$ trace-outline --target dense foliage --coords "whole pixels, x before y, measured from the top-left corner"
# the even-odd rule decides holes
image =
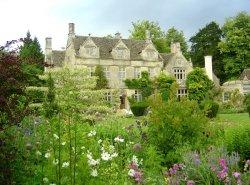
[[[166,43],[166,44],[168,48],[167,52],[168,52],[169,54],[170,50],[171,43],[179,42],[181,47],[181,50],[184,56],[188,59],[189,57],[188,46],[186,41],[185,38],[183,31],[179,31],[175,28],[173,27],[169,29],[168,29],[165,37]]]
[[[250,40],[250,16],[247,12],[242,12],[237,15],[237,16],[227,19],[222,28],[223,35],[224,39],[219,43],[219,48],[223,55],[224,68],[227,79],[234,79],[238,78],[242,71],[245,69],[250,67],[250,44],[249,46]]]
[[[3,125],[8,124],[18,124],[27,113],[27,99],[25,95],[25,90],[27,78],[25,74],[22,69],[22,62],[18,56],[16,51],[11,49],[12,45],[17,43],[17,41],[12,41],[5,46],[1,47],[0,54],[0,85],[1,83],[0,90],[0,130],[2,129]]]
[[[146,30],[150,31],[150,34],[152,41],[155,45],[157,50],[162,53],[166,52],[168,47],[164,39],[164,33],[158,23],[156,22],[151,21],[147,20],[141,20],[143,21],[132,22],[132,28],[130,31],[131,35],[129,36],[134,39],[141,40],[146,40]]]
[[[199,68],[195,68],[194,70],[190,72],[187,76],[186,84],[188,91],[188,95],[189,99],[194,100],[198,100],[196,101],[200,102],[205,99],[205,98],[208,94],[208,93],[213,87],[213,83],[208,77],[203,69]]]
[[[160,152],[164,155],[165,163],[169,165],[180,160],[177,151],[182,147],[186,145],[192,145],[194,146],[197,141],[200,141],[203,135],[207,130],[207,120],[204,116],[203,112],[200,110],[198,105],[196,101],[183,99],[180,101],[176,101],[176,99],[171,99],[166,102],[163,101],[160,95],[153,97],[151,105],[150,103],[152,113],[150,114],[150,118],[149,133],[150,141],[155,144]]]
[[[99,65],[97,65],[95,69],[94,76],[96,76],[97,80],[96,78],[96,85],[95,89],[107,89],[108,87],[108,81],[104,73],[103,68]]]
[[[210,22],[212,23],[207,24],[204,28],[200,29],[198,33],[190,38],[191,46],[191,58],[194,66],[197,67],[204,67],[204,56],[209,55],[213,56],[213,66],[214,72],[223,83],[225,80],[223,64],[222,59],[218,46],[218,44],[221,40],[222,36],[222,32],[218,24],[214,22]]]

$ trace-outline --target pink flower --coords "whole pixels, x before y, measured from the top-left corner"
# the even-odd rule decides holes
[[[188,180],[187,183],[187,185],[195,185],[195,182],[192,180]]]
[[[234,172],[233,175],[235,178],[240,178],[240,173],[238,172]]]

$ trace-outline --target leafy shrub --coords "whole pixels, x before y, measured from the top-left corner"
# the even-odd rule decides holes
[[[135,116],[142,116],[144,115],[146,110],[148,107],[148,103],[146,101],[142,101],[140,102],[136,102],[132,103],[130,109],[131,107],[131,110]]]
[[[200,106],[202,107],[200,108],[204,110],[206,115],[208,118],[212,118],[216,117],[217,114],[219,109],[219,104],[217,102],[210,100],[206,100],[202,102]]]
[[[44,101],[45,99],[45,93],[43,89],[39,88],[31,88],[33,89],[28,89],[27,91],[27,95],[31,102],[34,103],[40,103]]]
[[[227,148],[229,152],[237,151],[240,155],[242,158],[246,160],[250,158],[250,124],[244,123],[240,124],[236,124],[232,126],[227,128],[225,131],[225,140]]]
[[[159,151],[161,151],[165,156],[166,163],[169,164],[172,162],[172,156],[175,155],[170,153],[174,151],[179,147],[183,147],[181,146],[188,144],[194,145],[197,141],[197,140],[201,140],[202,136],[206,133],[207,119],[202,112],[199,107],[196,101],[182,99],[181,101],[171,100],[164,102],[162,101],[161,96],[157,95],[151,102],[150,104],[152,112],[150,115],[149,133],[150,141],[156,145]]]

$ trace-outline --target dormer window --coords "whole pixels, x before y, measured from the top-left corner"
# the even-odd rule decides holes
[[[129,60],[130,58],[130,52],[126,45],[121,41],[123,40],[120,40],[117,45],[113,48],[112,53],[114,59],[116,59]]]
[[[95,56],[96,52],[95,51],[96,47],[92,46],[85,46],[85,48],[86,54],[87,54],[91,56]]]
[[[158,51],[157,51],[152,43],[151,43],[149,44],[148,44],[146,48],[143,50],[142,49],[141,55],[144,60],[149,61],[157,61],[158,59]]]

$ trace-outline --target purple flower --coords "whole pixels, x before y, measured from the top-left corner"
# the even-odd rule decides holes
[[[238,172],[234,172],[233,175],[235,178],[240,178],[240,173]]]
[[[141,183],[142,181],[142,175],[143,175],[141,171],[135,171],[134,176],[134,178],[137,183]]]
[[[192,180],[188,180],[187,183],[187,185],[195,185],[195,182]]]

